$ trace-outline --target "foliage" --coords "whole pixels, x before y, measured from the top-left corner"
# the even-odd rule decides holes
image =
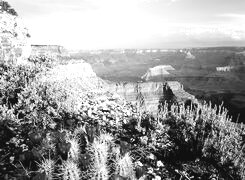
[[[0,114],[0,136],[1,140],[0,149],[0,179],[81,179],[160,179],[209,179],[213,178],[222,179],[244,179],[245,166],[244,161],[244,125],[233,123],[227,116],[227,110],[221,107],[214,107],[207,103],[188,106],[175,104],[172,98],[163,100],[161,108],[157,117],[145,112],[137,113],[131,106],[131,114],[120,110],[118,103],[125,104],[117,100],[107,104],[112,97],[104,94],[101,100],[96,99],[102,94],[84,94],[80,97],[78,93],[73,93],[72,87],[61,84],[65,82],[44,81],[38,76],[45,76],[45,72],[52,66],[52,61],[43,57],[37,57],[32,60],[30,67],[1,65]],[[90,105],[94,106],[92,111]]]
[[[0,77],[1,75],[0,84],[0,88],[1,86],[0,93],[0,104],[8,106],[8,108],[10,108],[17,103],[18,95],[25,87],[27,84],[34,80],[35,76],[40,72],[39,69],[35,68],[31,68],[23,66],[18,66],[18,67],[5,64],[0,64]]]
[[[40,69],[44,69],[53,67],[53,66],[55,62],[54,62],[55,60],[47,56],[43,55],[39,56],[32,56],[28,58],[28,61],[34,64],[34,66]]]
[[[6,12],[12,15],[17,16],[18,16],[17,12],[11,7],[7,1],[0,1],[0,5],[1,9],[0,10],[4,12]]]
[[[181,106],[171,106],[170,119],[161,122],[169,126],[169,132],[168,130],[169,139],[172,143],[175,149],[169,158],[179,161],[188,161],[200,159],[210,163],[219,170],[219,176],[228,177],[232,179],[244,179],[244,166],[243,162],[244,158],[243,134],[244,128],[243,124],[238,124],[231,122],[231,119],[227,118],[227,110],[221,106],[212,108],[212,104],[207,104],[199,105],[194,109],[186,109]],[[170,117],[166,110],[162,118]]]

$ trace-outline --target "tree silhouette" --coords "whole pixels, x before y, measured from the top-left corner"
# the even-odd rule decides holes
[[[0,5],[1,9],[0,9],[2,12],[6,12],[12,15],[17,16],[18,16],[17,12],[10,6],[8,2],[4,1],[0,1]]]
[[[164,108],[165,102],[168,104],[168,108],[169,107],[174,103],[176,103],[176,98],[171,89],[166,82],[165,84],[164,82],[163,87],[163,94],[159,101],[159,111],[163,106]]]

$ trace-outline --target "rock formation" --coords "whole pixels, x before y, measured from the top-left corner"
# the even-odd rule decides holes
[[[222,67],[216,67],[216,71],[221,72],[227,72],[231,71],[234,67],[232,66],[226,66]]]
[[[232,71],[233,72],[244,73],[245,71],[245,58],[244,54],[240,53],[238,53],[234,54],[236,53],[232,54],[232,55],[225,58],[226,60],[225,64],[223,65],[225,66],[217,67],[216,70],[219,71],[224,71],[228,72]]]
[[[140,103],[142,108],[145,108],[146,111],[151,111],[149,112],[157,113],[158,109],[159,101],[163,98],[164,94],[164,88],[163,88],[165,84],[164,82],[143,82],[141,83],[111,83],[109,84],[109,88],[111,92],[115,92],[126,99],[128,101],[134,103],[132,104]],[[167,84],[170,88],[172,91],[178,102],[184,102],[187,100],[192,100],[193,102],[197,102],[194,96],[184,91],[183,86],[179,82],[175,81],[168,81]]]
[[[45,75],[43,81],[47,81],[60,82],[67,88],[71,89],[71,87],[77,95],[77,97],[86,92],[95,92],[93,93],[109,92],[113,94],[117,94],[121,97],[130,102],[134,104],[140,105],[142,110],[150,111],[157,114],[159,102],[166,96],[166,91],[164,90],[165,82],[153,82],[131,83],[115,83],[108,81],[106,82],[99,78],[94,72],[90,64],[87,63],[82,60],[79,61],[71,61],[65,65],[59,65],[55,67]],[[184,91],[183,85],[176,81],[168,81],[166,85],[170,88],[178,102],[184,102],[189,99],[195,102],[195,97]]]
[[[47,73],[42,79],[44,81],[62,82],[65,85],[67,85],[67,88],[73,87],[77,92],[78,93],[82,91],[90,91],[94,92],[96,91],[100,91],[104,85],[105,82],[96,75],[93,70],[90,64],[87,63],[82,60],[78,61],[74,61],[70,60],[68,64],[62,65],[58,65],[56,66],[48,72]]]
[[[114,92],[108,91],[108,84],[96,75],[93,70],[90,64],[87,63],[83,60],[73,60],[75,61],[69,60],[68,64],[62,65],[58,65],[54,67],[49,71],[43,74],[40,78],[40,82],[48,82],[58,86],[62,86],[67,92],[69,97],[73,97],[71,102],[67,102],[67,104],[74,108],[74,107],[79,109],[83,111],[85,116],[96,119],[103,123],[109,123],[113,124],[118,123],[119,120],[122,120],[136,113],[136,109],[132,105],[130,102],[126,102],[125,99]]]
[[[193,58],[191,54],[188,55],[188,53],[185,59],[184,59],[181,67],[180,72],[187,74],[192,74],[192,72],[201,70],[202,69],[202,65],[201,64],[193,55]]]
[[[44,55],[52,58],[57,58],[63,56],[68,56],[67,50],[62,46],[56,45],[32,45],[31,48],[31,55],[34,56]]]
[[[145,80],[146,81],[150,80],[156,77],[163,77],[170,74],[169,71],[176,70],[170,65],[159,65],[161,66],[157,66],[149,69],[141,78]]]
[[[195,59],[195,56],[192,54],[191,53],[189,50],[187,53],[186,51],[186,59]]]
[[[18,64],[23,63],[25,59],[29,57],[31,49],[29,42],[29,38],[30,36],[21,19],[20,18],[5,11],[0,11],[0,61],[4,61],[9,63]]]

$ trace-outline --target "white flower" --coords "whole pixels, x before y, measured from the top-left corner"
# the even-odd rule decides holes
[[[153,174],[153,168],[151,167],[148,168],[148,173],[151,174]]]
[[[155,176],[154,180],[161,180],[161,177],[157,175],[158,176]]]
[[[157,161],[157,167],[163,167],[164,166],[162,162],[163,161]]]
[[[143,166],[143,164],[139,161],[137,161],[135,162],[136,166],[144,167]]]
[[[155,158],[154,153],[153,155],[152,153],[148,155],[148,158],[154,160]]]
[[[90,108],[87,113],[87,114],[90,118],[92,115],[92,110]]]

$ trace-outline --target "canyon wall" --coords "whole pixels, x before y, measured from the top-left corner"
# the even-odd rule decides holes
[[[234,67],[230,66],[226,66],[222,67],[216,67],[216,71],[221,72],[227,72],[231,71]]]
[[[66,88],[72,89],[77,92],[75,93],[88,92],[86,91],[92,92],[101,91],[104,86],[105,86],[105,82],[100,78],[99,78],[93,70],[90,64],[81,59],[80,61],[76,60],[77,61],[70,60],[68,64],[61,64],[54,67],[49,71],[44,74],[46,75],[41,78],[41,81],[58,82],[62,82],[63,85],[67,86]]]
[[[152,112],[155,114],[158,110],[159,101],[164,97],[164,88],[165,82],[140,82],[138,83],[109,83],[109,89],[111,92],[115,92],[126,99],[128,101],[133,103],[134,104],[139,103],[143,103],[142,108],[146,108],[144,110]],[[192,100],[193,102],[197,101],[194,96],[188,93],[183,89],[183,85],[176,81],[168,81],[167,84],[170,88],[172,91],[178,102],[184,102],[187,100]]]
[[[148,81],[157,76],[163,77],[170,74],[169,71],[171,71],[176,70],[170,65],[160,65],[149,69],[141,78],[141,79],[145,79],[143,80]]]
[[[57,45],[32,45],[31,48],[31,55],[33,56],[37,56],[44,55],[52,58],[56,58],[64,56],[68,56],[68,52],[67,51],[63,46]]]

